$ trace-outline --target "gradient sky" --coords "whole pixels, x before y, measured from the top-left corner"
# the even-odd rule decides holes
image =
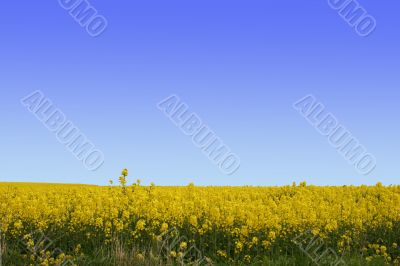
[[[227,0],[177,1],[115,1],[95,0],[89,1],[109,22],[107,30],[97,38],[90,37],[56,1],[16,1],[4,1],[0,10],[0,181],[17,181],[106,184],[110,178],[116,180],[122,168],[130,169],[130,181],[139,178],[146,184],[153,182],[159,185],[185,185],[192,181],[198,185],[280,185],[303,181],[318,185],[371,184],[381,181],[385,184],[398,184],[400,179],[399,155],[400,73],[400,3],[396,1],[383,2],[367,0],[358,1],[377,21],[377,28],[369,37],[361,37],[324,1],[241,1]],[[377,159],[377,169],[369,176],[360,175],[312,126],[291,107],[293,103],[308,94],[314,94],[359,140]],[[40,90],[105,153],[105,163],[98,171],[90,172],[20,103],[20,99],[35,90]],[[241,169],[232,176],[225,176],[156,106],[157,102],[175,93],[216,132],[219,137],[241,158]]]

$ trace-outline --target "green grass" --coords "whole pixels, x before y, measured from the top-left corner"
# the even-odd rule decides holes
[[[161,258],[155,248],[149,248],[144,252],[139,252],[134,249],[130,250],[124,249],[123,244],[116,243],[107,247],[102,247],[94,250],[88,254],[80,255],[75,255],[73,260],[75,265],[84,266],[129,266],[133,265],[154,266],[196,265],[197,264],[184,263]],[[332,261],[320,262],[318,264],[314,262],[305,254],[300,251],[296,251],[291,255],[274,254],[266,256],[262,254],[256,258],[251,262],[239,261],[224,261],[219,258],[211,258],[212,263],[207,264],[206,261],[200,265],[242,266],[248,265],[261,266],[333,266]],[[3,245],[2,266],[40,265],[29,261],[24,255],[30,254],[19,247],[21,246],[11,246]],[[383,259],[377,258],[367,263],[364,258],[357,254],[350,255],[342,258],[345,264],[337,264],[337,266],[347,265],[348,266],[379,266],[387,265]],[[69,266],[71,264],[65,264]]]

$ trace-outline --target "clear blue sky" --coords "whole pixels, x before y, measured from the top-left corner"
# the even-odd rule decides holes
[[[200,185],[280,185],[305,180],[316,185],[373,184],[380,180],[385,184],[398,184],[400,179],[399,155],[400,69],[399,2],[358,1],[377,21],[376,30],[368,37],[359,37],[326,1],[227,1],[223,0],[181,1],[115,1],[93,0],[89,2],[108,20],[108,29],[98,38],[91,38],[56,1],[16,1],[4,1],[0,10],[0,130],[0,181],[19,181],[106,184],[110,178],[117,178],[122,168],[130,168],[130,180],[139,178],[145,183],[154,182],[161,185],[185,185],[191,182]],[[313,94],[346,126],[377,159],[377,167],[371,176],[362,176],[336,152],[325,139],[292,108],[292,103],[307,94]],[[20,99],[38,88],[88,136],[105,154],[105,163],[98,171],[90,172],[30,113],[20,104]],[[157,109],[156,104],[171,94],[178,94],[241,159],[241,168],[232,176],[225,175],[201,153],[199,149]]]

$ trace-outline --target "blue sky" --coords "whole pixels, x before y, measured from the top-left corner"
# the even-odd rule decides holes
[[[130,169],[130,181],[139,178],[145,183],[155,182],[160,185],[185,185],[191,182],[200,185],[282,185],[305,180],[309,183],[320,185],[371,184],[381,181],[385,184],[399,184],[399,121],[400,20],[398,14],[400,4],[394,1],[383,3],[367,0],[358,2],[377,20],[376,29],[369,37],[361,37],[324,1],[176,1],[113,1],[93,0],[89,2],[108,20],[108,26],[102,35],[93,38],[55,1],[17,1],[4,2],[0,11],[1,48],[0,53],[0,130],[0,181],[16,181],[106,184],[110,178],[115,180],[123,167]],[[367,176],[360,175],[292,106],[294,102],[311,93],[378,159],[375,171]],[[41,90],[105,155],[104,163],[96,172],[89,171],[20,103],[20,99],[36,90]],[[241,168],[233,175],[224,175],[157,107],[157,103],[172,94],[178,95],[241,159]]]

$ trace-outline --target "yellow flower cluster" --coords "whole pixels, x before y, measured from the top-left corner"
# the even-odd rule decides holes
[[[122,235],[131,245],[147,243],[155,239],[170,228],[177,228],[181,235],[188,239],[180,244],[180,250],[184,251],[191,242],[209,255],[226,259],[242,258],[249,262],[255,255],[275,250],[286,252],[285,247],[293,246],[292,239],[303,232],[310,231],[324,240],[327,246],[334,249],[340,254],[356,250],[363,253],[368,261],[373,256],[381,256],[391,263],[400,261],[400,251],[396,243],[400,238],[400,186],[372,186],[318,187],[305,185],[280,187],[196,187],[192,184],[186,187],[175,187],[141,186],[139,182],[128,186],[126,182],[127,170],[124,170],[120,179],[123,187],[111,186],[105,187],[81,185],[73,185],[0,183],[0,229],[7,239],[20,239],[33,230],[41,230],[45,232],[61,232],[75,248],[79,243],[84,251],[86,243],[95,238],[105,243],[109,242],[117,235]],[[171,256],[179,256],[173,251]]]

